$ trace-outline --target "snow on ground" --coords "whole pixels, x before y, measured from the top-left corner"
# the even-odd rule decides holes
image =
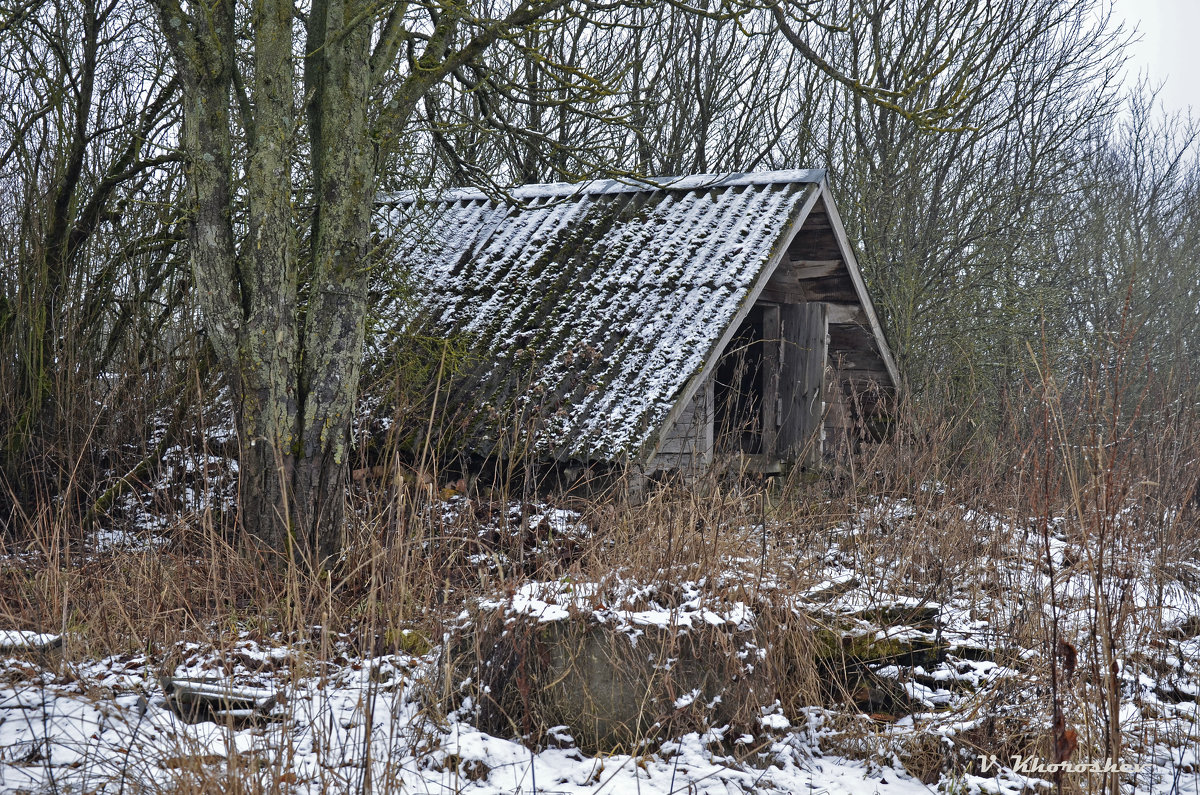
[[[888,544],[870,548],[870,533],[895,532],[899,523],[927,520],[903,500],[882,501],[832,532],[810,575],[811,587],[789,597],[821,626],[835,628],[845,643],[893,644],[887,648],[938,650],[921,661],[899,654],[869,667],[874,682],[892,683],[908,702],[904,714],[858,714],[812,706],[784,715],[778,705],[762,705],[761,734],[732,737],[720,726],[651,744],[640,754],[588,754],[576,747],[565,726],[551,731],[548,745],[533,750],[510,738],[488,735],[472,725],[469,708],[442,715],[430,702],[440,663],[437,648],[425,655],[362,656],[348,637],[303,641],[243,632],[213,645],[187,642],[151,658],[143,653],[58,663],[12,643],[0,649],[0,792],[140,792],[203,784],[216,791],[229,775],[288,792],[374,791],[417,793],[707,793],[758,792],[875,795],[940,792],[1008,795],[1049,790],[1049,777],[998,752],[995,764],[978,765],[982,739],[1003,722],[1045,732],[1050,696],[1043,675],[1046,653],[1015,628],[1056,612],[1062,637],[1086,653],[1096,615],[1092,607],[1097,588],[1113,588],[1133,605],[1120,636],[1121,721],[1126,761],[1139,769],[1123,775],[1125,791],[1158,795],[1200,793],[1200,599],[1187,584],[1200,581],[1195,561],[1172,561],[1172,577],[1153,579],[1151,563],[1130,558],[1112,582],[1093,583],[1077,550],[1057,523],[1047,539],[964,508],[956,517],[1001,540],[971,571],[992,571],[1002,588],[953,578],[937,600],[931,600]],[[748,624],[754,609],[738,600],[713,598],[714,582],[673,582],[669,600],[658,583],[640,584],[615,578],[610,582],[532,581],[482,604],[548,623],[589,609],[598,623],[620,628]],[[189,723],[170,708],[163,676],[249,690],[269,704],[255,720],[204,715]],[[542,508],[508,517],[555,537],[586,532],[575,515]],[[1093,692],[1084,663],[1064,704],[1077,726]],[[444,522],[464,514],[468,502],[457,498],[441,507]],[[916,767],[922,756],[929,761],[922,784]],[[746,561],[729,560],[731,580]]]
[[[75,667],[64,677],[9,658],[0,670],[6,682],[0,701],[0,786],[4,792],[112,792],[167,788],[202,774],[214,778],[225,765],[239,765],[260,781],[282,781],[291,792],[330,792],[359,790],[368,774],[377,791],[428,793],[605,792],[681,793],[788,792],[869,793],[886,784],[893,794],[928,791],[901,771],[834,757],[816,758],[817,747],[806,733],[783,733],[767,749],[769,764],[745,766],[713,747],[711,740],[693,732],[640,757],[620,754],[592,757],[568,746],[533,752],[516,742],[487,735],[454,718],[439,721],[425,711],[418,693],[432,659],[393,655],[368,660],[357,658],[297,676],[280,690],[284,698],[277,720],[240,728],[209,722],[187,724],[169,709],[150,662],[143,656],[116,657]],[[195,676],[222,669],[235,658],[233,679],[266,683],[274,675],[251,672],[246,662],[275,661],[275,671],[288,671],[286,647],[266,648],[243,638],[226,655],[196,647],[174,673]]]

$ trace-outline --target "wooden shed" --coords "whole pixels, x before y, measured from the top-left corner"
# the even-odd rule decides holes
[[[689,470],[709,465],[727,452],[759,472],[817,463],[852,432],[869,427],[897,389],[897,372],[822,170],[802,170],[629,181],[606,180],[577,184],[530,185],[512,190],[501,200],[470,189],[429,196],[403,195],[386,200],[381,217],[418,318],[472,352],[448,388],[448,402],[462,413],[467,445],[482,456],[532,452],[561,461],[634,464],[646,470]]]

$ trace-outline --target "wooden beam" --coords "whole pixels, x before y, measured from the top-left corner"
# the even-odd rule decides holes
[[[823,203],[816,204],[805,223],[803,228],[805,231],[824,230],[831,230],[831,223]]]
[[[835,324],[831,323],[829,329],[830,336],[831,356],[842,350],[861,350],[874,351],[876,342],[872,331],[869,327],[859,324]]]
[[[890,390],[892,386],[889,375],[885,369],[848,369],[842,373],[842,380],[857,384],[859,383],[868,384],[878,384],[886,387]]]
[[[784,305],[782,328],[785,340],[781,396],[783,400],[783,422],[780,427],[779,454],[782,458],[795,460],[802,451],[806,453],[803,463],[807,466],[819,465],[823,455],[823,423],[825,411],[825,377],[828,340],[825,306],[819,303]]]
[[[778,457],[776,442],[778,437],[780,414],[779,409],[781,357],[781,316],[779,304],[763,304],[763,352],[762,367],[763,393],[761,410],[762,434],[762,451],[769,456]]]
[[[861,304],[856,303],[845,303],[825,302],[827,318],[830,324],[850,324],[866,326],[870,322]]]
[[[780,303],[796,303],[817,302],[847,304],[858,304],[858,299],[854,286],[848,275],[843,273],[830,276],[805,280],[796,279],[792,273],[779,273],[771,280],[762,293],[762,299]]]
[[[830,260],[792,260],[791,267],[787,269],[787,276],[801,280],[806,280],[832,276],[844,269],[844,262],[840,258]]]
[[[780,474],[782,470],[782,464],[777,458],[767,455],[742,453],[739,471],[756,474]]]
[[[827,260],[844,259],[833,229],[803,231],[797,233],[788,251],[791,259],[796,260]]]
[[[855,350],[841,349],[830,351],[830,360],[843,372],[851,370],[860,371],[870,371],[887,372],[886,364],[876,351],[859,349]]]
[[[783,304],[798,304],[808,302],[810,298],[802,283],[795,283],[788,280],[776,279],[766,286],[760,294],[760,300]]]
[[[846,273],[842,273],[833,276],[799,282],[797,283],[803,290],[809,301],[818,301],[826,303],[855,304],[859,303],[853,283]]]

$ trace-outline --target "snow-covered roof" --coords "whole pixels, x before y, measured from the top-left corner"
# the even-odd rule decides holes
[[[503,198],[519,201],[647,191],[656,189],[683,190],[690,191],[718,187],[722,188],[792,183],[819,183],[825,179],[826,171],[816,169],[804,169],[761,172],[740,172],[720,174],[706,174],[671,177],[653,177],[618,179],[602,179],[576,183],[566,182],[524,185],[504,190]],[[406,204],[422,201],[445,202],[497,198],[477,188],[455,188],[447,191],[403,191],[382,199],[385,203]]]
[[[559,458],[619,461],[638,458],[652,448],[670,412],[700,372],[715,359],[722,338],[762,288],[821,189],[824,171],[808,170],[647,180],[525,186],[498,200],[477,191],[456,191],[436,197],[393,196],[384,215],[395,245],[395,266],[408,272],[411,291],[439,332],[465,341],[476,357],[453,388],[452,403],[474,406],[473,435],[477,444],[490,450],[506,429],[521,428],[539,451]]]

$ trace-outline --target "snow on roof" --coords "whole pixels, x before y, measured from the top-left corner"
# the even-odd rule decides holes
[[[720,174],[704,174],[673,177],[657,177],[618,179],[604,179],[575,183],[566,182],[523,185],[504,190],[504,196],[521,201],[658,190],[682,190],[691,191],[701,189],[769,185],[791,183],[819,183],[825,179],[827,171],[819,169],[804,169],[761,172],[739,172]],[[408,204],[421,200],[436,202],[483,200],[495,197],[475,188],[457,188],[446,191],[403,191],[382,199],[385,203]]]
[[[465,341],[476,357],[451,391],[452,404],[473,406],[472,433],[476,445],[488,452],[503,439],[503,429],[523,428],[538,451],[563,459],[619,461],[636,457],[653,438],[692,376],[702,368],[774,255],[789,243],[785,238],[824,171],[810,170],[752,174],[706,175],[632,183],[609,180],[573,185],[530,185],[510,191],[515,202],[494,200],[477,191],[454,191],[432,201],[415,202],[413,195],[393,196],[384,220],[396,244],[396,267],[406,270],[415,299],[439,333]]]

